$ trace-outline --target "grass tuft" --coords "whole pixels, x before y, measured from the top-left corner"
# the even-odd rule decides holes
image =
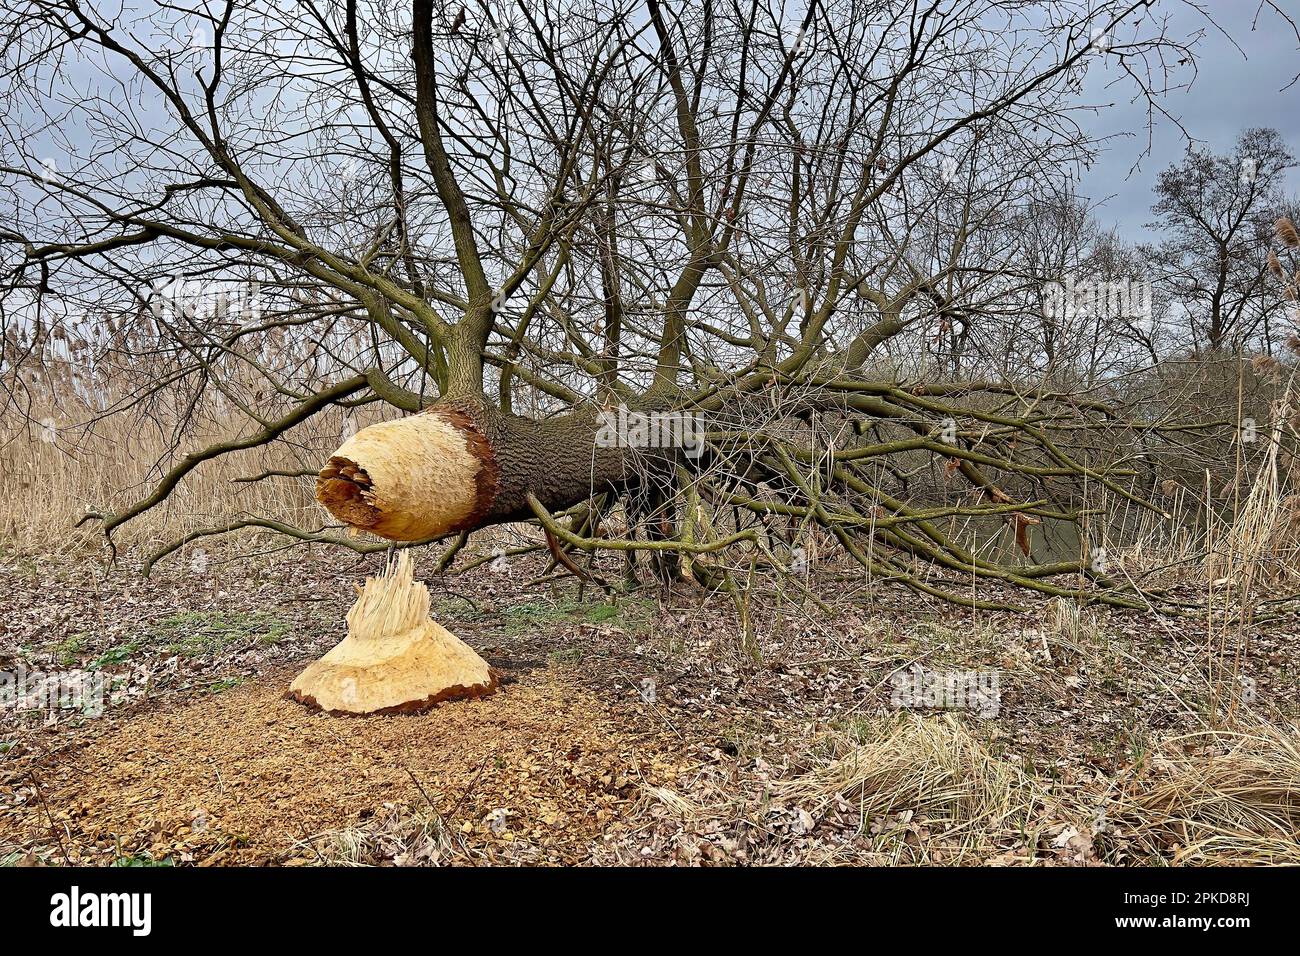
[[[1260,726],[1248,732],[1210,731],[1168,740],[1128,778],[1117,809],[1121,833],[1135,842],[1140,852],[1175,865],[1300,865],[1300,735],[1295,727]]]

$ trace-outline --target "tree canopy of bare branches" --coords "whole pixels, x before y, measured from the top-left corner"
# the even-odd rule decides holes
[[[1091,493],[1125,508],[1160,510],[1150,463],[1164,445],[1191,450],[1227,417],[1134,398],[1133,363],[1099,367],[1100,342],[1122,333],[1138,355],[1152,347],[1139,329],[1088,335],[1043,321],[1043,285],[1062,276],[1052,250],[1084,244],[1070,180],[1098,147],[1080,126],[1082,77],[1103,68],[1131,95],[1153,103],[1194,69],[1195,37],[1170,36],[1152,2],[956,2],[815,0],[798,8],[767,2],[600,0],[537,3],[190,0],[142,7],[75,0],[15,0],[3,15],[3,318],[9,367],[47,330],[65,327],[99,357],[148,354],[134,388],[104,404],[105,417],[166,402],[180,419],[215,397],[246,423],[228,442],[179,450],[148,495],[101,519],[107,533],[156,506],[195,469],[223,454],[277,441],[327,409],[378,402],[399,415],[431,409],[460,417],[494,462],[494,483],[471,528],[524,518],[542,523],[562,559],[597,550],[649,551],[708,585],[732,589],[744,565],[784,566],[800,529],[817,528],[872,575],[967,603],[990,603],[960,590],[973,579],[1136,606],[1169,603],[1109,574],[1090,554]],[[703,421],[701,455],[600,444],[601,417],[619,409]],[[997,559],[953,529],[989,522],[1017,544],[1020,562]],[[1035,543],[1052,526],[1075,528],[1077,557],[1038,561]],[[629,518],[626,537],[602,535],[600,517],[622,498]],[[23,378],[7,377],[7,407],[23,408]],[[1279,146],[1264,160],[1266,177],[1283,162]],[[1131,276],[1120,255],[1106,267]]]

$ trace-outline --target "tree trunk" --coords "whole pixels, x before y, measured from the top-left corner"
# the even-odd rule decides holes
[[[582,409],[562,416],[538,421],[508,414],[475,399],[442,402],[421,413],[363,429],[341,446],[319,473],[316,496],[332,514],[349,525],[397,541],[419,540],[534,516],[527,499],[530,492],[550,510],[563,510],[606,490],[621,494],[631,474],[629,449],[598,445],[596,409]]]

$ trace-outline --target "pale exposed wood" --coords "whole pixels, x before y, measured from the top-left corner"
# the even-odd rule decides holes
[[[376,424],[358,431],[337,450],[320,474],[316,496],[336,517],[348,524],[392,540],[417,540],[445,533],[470,516],[475,507],[477,494],[476,478],[482,463],[469,446],[465,431],[438,414],[423,414]]]
[[[289,693],[295,700],[333,713],[364,714],[420,710],[444,700],[483,696],[494,693],[499,685],[496,673],[472,648],[429,618],[430,602],[428,587],[415,580],[409,552],[402,552],[381,576],[368,578],[347,617],[348,636],[293,681]]]

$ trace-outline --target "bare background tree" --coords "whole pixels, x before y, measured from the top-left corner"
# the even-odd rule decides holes
[[[1259,129],[1244,131],[1229,155],[1211,155],[1203,151],[1191,151],[1183,162],[1162,172],[1157,183],[1156,224],[1170,236],[1157,246],[1142,251],[1161,273],[1159,282],[1167,288],[1184,341],[1192,349],[1212,352],[1237,351],[1254,348],[1271,353],[1277,344],[1276,333],[1286,328],[1283,304],[1267,280],[1267,253],[1277,219],[1284,209],[1283,178],[1286,171],[1295,167],[1295,159],[1275,130]]]

